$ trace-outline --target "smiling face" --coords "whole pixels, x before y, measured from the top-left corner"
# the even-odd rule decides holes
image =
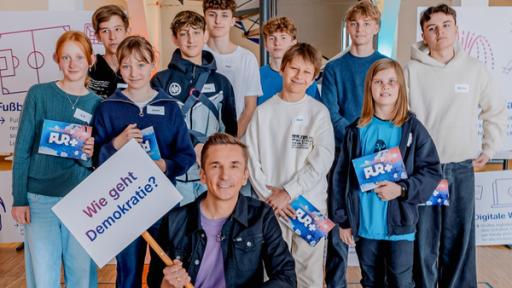
[[[286,91],[287,93],[300,94],[305,94],[306,90],[312,83],[314,79],[315,75],[315,68],[314,64],[306,61],[300,56],[296,56],[283,68],[281,72],[283,79],[283,91]]]
[[[118,45],[127,37],[128,33],[124,23],[120,17],[116,15],[114,15],[107,21],[99,23],[99,28],[96,32],[99,39],[104,45],[106,54],[113,54],[115,55]]]
[[[346,26],[347,24],[347,30],[350,36],[351,42],[352,40],[352,45],[356,46],[360,46],[373,45],[373,37],[378,33],[379,29],[377,22],[369,17],[364,17],[359,15],[354,17],[353,19],[347,21]]]
[[[92,55],[86,56],[81,48],[79,43],[74,41],[66,41],[58,51],[58,55],[59,56],[55,55],[55,60],[58,64],[59,68],[63,73],[65,81],[76,82],[84,82],[88,74],[88,69],[90,64],[87,57],[92,57]]]
[[[205,12],[205,19],[207,26],[209,36],[215,38],[225,37],[225,36],[229,35],[231,27],[233,27],[235,23],[235,19],[231,10],[211,9],[207,9]]]
[[[275,32],[265,38],[265,48],[269,53],[272,58],[277,59],[282,59],[287,49],[297,43],[297,40],[295,39],[289,34],[285,32]]]
[[[455,20],[453,16],[440,12],[431,15],[429,20],[423,24],[423,32],[422,34],[423,40],[428,47],[430,51],[442,51],[448,49],[452,49],[458,36],[458,29],[456,25]]]
[[[144,55],[147,57],[141,57],[143,56],[136,53],[132,53],[122,59],[120,65],[120,73],[123,79],[127,84],[128,88],[136,90],[144,88],[148,88],[150,86],[151,72],[153,68],[153,64],[147,62],[144,58],[150,59],[149,55]]]
[[[208,197],[213,197],[213,199],[220,201],[237,201],[241,187],[246,184],[248,177],[247,161],[245,157],[242,147],[232,144],[222,144],[218,145],[211,145],[205,155],[203,155],[204,159],[200,173],[201,182],[208,186]]]
[[[196,28],[189,25],[180,29],[173,38],[174,42],[178,48],[180,48],[182,55],[185,59],[189,59],[195,58],[201,55],[203,47],[207,40],[207,34],[200,28]]]
[[[382,70],[376,73],[372,80],[371,85],[372,96],[376,107],[394,107],[396,103],[398,98],[399,88],[399,82],[397,79],[397,74],[393,68],[387,68],[389,69]]]

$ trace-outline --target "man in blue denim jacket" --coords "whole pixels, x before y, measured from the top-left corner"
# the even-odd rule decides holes
[[[160,259],[152,259],[148,276],[148,287],[182,287],[190,281],[197,287],[297,287],[294,261],[282,237],[280,228],[272,209],[261,201],[240,195],[240,188],[246,183],[248,176],[247,164],[248,154],[246,146],[237,139],[225,133],[216,133],[209,138],[202,149],[200,179],[208,187],[208,191],[192,203],[172,211],[163,220],[158,241],[164,250],[174,261],[174,265],[166,268]],[[268,279],[265,283],[263,271],[264,266]]]

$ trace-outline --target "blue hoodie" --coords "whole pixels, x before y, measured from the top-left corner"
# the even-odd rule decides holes
[[[97,153],[97,163],[99,166],[117,151],[114,147],[112,141],[117,136],[130,124],[135,123],[140,130],[144,129],[148,127],[153,126],[161,156],[165,160],[167,168],[166,176],[175,184],[175,178],[183,174],[194,164],[196,159],[195,152],[191,143],[187,128],[180,110],[175,101],[162,91],[161,91],[148,103],[143,108],[139,108],[133,101],[123,94],[121,90],[117,90],[113,95],[103,101],[98,107],[95,112],[93,120],[93,133],[95,140],[95,153]]]

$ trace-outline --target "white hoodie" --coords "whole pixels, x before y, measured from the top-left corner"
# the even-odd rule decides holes
[[[502,149],[502,142],[504,137],[506,124],[506,101],[493,90],[492,80],[484,64],[469,56],[456,44],[455,55],[446,65],[430,57],[428,48],[421,41],[412,45],[411,54],[411,61],[405,66],[405,75],[409,91],[409,104],[411,109],[428,130],[434,141],[442,163],[458,162],[476,158],[481,151],[492,158],[495,152]],[[477,121],[478,115],[483,122],[483,137],[482,145],[480,148],[477,130]]]

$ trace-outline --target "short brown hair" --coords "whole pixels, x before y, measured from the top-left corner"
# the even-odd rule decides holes
[[[221,145],[234,145],[239,146],[242,150],[246,165],[248,161],[249,156],[247,146],[243,143],[237,138],[226,133],[219,132],[214,134],[213,134],[208,138],[203,147],[201,153],[201,167],[205,167],[206,158],[208,151],[212,146]]]
[[[116,5],[107,5],[99,8],[95,11],[92,17],[92,25],[94,30],[97,35],[100,29],[99,25],[104,22],[109,21],[112,16],[120,16],[126,30],[129,26],[129,21],[128,17],[120,7]]]
[[[453,17],[455,23],[456,25],[456,11],[452,8],[449,6],[445,4],[441,4],[437,6],[432,6],[428,8],[421,13],[420,21],[420,25],[423,33],[424,29],[423,25],[431,19],[431,15],[437,13],[442,13]]]
[[[155,63],[155,53],[153,48],[149,41],[147,41],[144,37],[138,36],[129,36],[122,41],[119,45],[116,52],[116,56],[119,63],[121,63],[124,58],[128,57],[132,54],[136,54],[141,60],[149,64]]]
[[[277,32],[286,33],[290,35],[293,39],[296,39],[297,29],[294,23],[290,18],[286,17],[274,17],[276,18],[271,18],[263,27],[263,32],[265,39],[272,34]]]
[[[62,34],[58,39],[56,43],[55,52],[55,60],[57,63],[61,56],[61,51],[63,47],[66,42],[73,42],[77,44],[86,58],[88,64],[90,67],[93,63],[93,49],[92,44],[89,38],[83,33],[79,31],[67,31]],[[89,76],[87,76],[84,84],[87,88],[89,80]]]
[[[205,13],[208,9],[229,10],[232,12],[232,13],[234,17],[235,13],[237,6],[235,1],[233,0],[203,0],[203,12]]]
[[[361,116],[358,122],[358,127],[363,127],[370,122],[375,113],[375,105],[371,88],[374,76],[379,72],[388,69],[394,69],[397,76],[398,85],[399,85],[398,97],[392,121],[396,126],[400,126],[407,120],[408,114],[408,109],[407,94],[404,75],[401,65],[396,60],[385,58],[377,61],[372,65],[370,67],[366,75],[364,87],[363,107],[362,108]]]
[[[177,33],[183,28],[189,26],[196,29],[201,29],[204,33],[206,24],[203,16],[196,12],[188,10],[184,11],[180,11],[174,18],[171,24],[171,30],[174,36],[177,36]]]
[[[373,20],[379,25],[380,25],[381,12],[379,10],[377,6],[371,3],[371,1],[363,0],[350,7],[347,12],[345,18],[345,22],[354,21],[356,17],[360,16],[363,17],[367,17]]]
[[[315,73],[314,78],[318,77],[321,67],[322,63],[322,59],[321,54],[318,50],[308,43],[301,42],[294,45],[287,50],[284,55],[282,61],[280,69],[282,71],[284,71],[285,67],[291,62],[294,57],[300,57],[306,62],[312,63],[315,69]]]

